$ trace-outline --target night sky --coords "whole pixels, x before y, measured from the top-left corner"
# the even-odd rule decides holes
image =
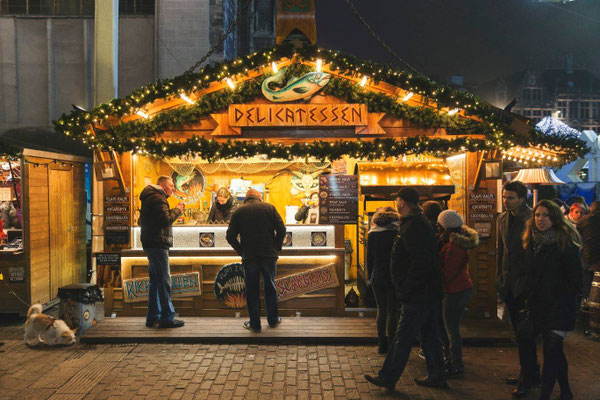
[[[352,0],[361,15],[399,56],[418,70],[441,82],[447,82],[452,75],[463,75],[466,85],[491,81],[498,77],[529,68],[562,68],[564,64],[564,54],[573,53],[575,68],[586,67],[600,76],[600,0],[578,0],[566,4],[556,3],[540,3],[529,0]],[[344,50],[361,58],[384,62],[392,62],[393,58],[373,39],[351,12],[344,0],[315,0],[318,44],[324,48]]]

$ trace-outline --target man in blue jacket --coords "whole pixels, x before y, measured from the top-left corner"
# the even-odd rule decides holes
[[[174,191],[174,185],[172,179],[168,176],[160,176],[156,185],[149,185],[143,189],[140,195],[141,205],[140,217],[141,235],[141,240],[144,251],[147,255],[149,264],[149,275],[150,279],[148,307],[146,322],[146,327],[152,327],[158,322],[160,328],[172,328],[184,326],[184,321],[175,319],[175,311],[170,297],[171,287],[171,282],[169,262],[169,248],[173,246],[173,239],[172,224],[182,214],[184,207],[182,202],[174,209],[170,209],[167,199]]]
[[[393,390],[406,365],[412,348],[418,336],[425,356],[428,376],[413,379],[419,385],[437,388],[447,388],[441,343],[437,334],[438,330],[437,326],[443,293],[441,274],[437,258],[437,245],[432,226],[423,214],[419,204],[419,192],[413,188],[405,187],[395,194],[398,211],[401,215],[400,227],[392,249],[390,271],[397,298],[402,305],[402,310],[395,338],[388,352],[384,363],[377,376],[365,375],[366,380],[375,385]]]
[[[265,306],[269,327],[274,328],[282,321],[278,316],[277,295],[275,284],[277,254],[281,251],[286,231],[285,226],[281,217],[274,206],[263,202],[260,192],[252,188],[247,192],[243,205],[236,210],[232,216],[226,235],[227,241],[241,257],[245,272],[245,279],[247,304],[250,320],[244,323],[244,327],[256,333],[261,332],[260,309],[260,274],[263,278]]]

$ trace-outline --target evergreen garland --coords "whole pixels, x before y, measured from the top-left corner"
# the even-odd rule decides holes
[[[581,157],[589,151],[584,143],[575,137],[547,136],[532,128],[529,140],[524,140],[502,123],[502,116],[475,96],[438,84],[422,74],[400,70],[388,65],[361,61],[347,54],[311,47],[294,51],[290,45],[279,45],[271,49],[226,62],[207,66],[197,73],[181,75],[170,80],[161,80],[136,90],[123,99],[113,99],[109,104],[101,104],[89,112],[76,110],[54,122],[57,130],[68,136],[81,140],[92,148],[113,149],[119,152],[134,151],[160,156],[175,156],[194,154],[211,161],[236,157],[248,157],[260,154],[287,159],[312,156],[321,159],[335,159],[344,154],[370,159],[427,152],[439,155],[462,151],[471,151],[509,148],[515,145],[542,145],[559,148],[566,152],[562,163]],[[334,96],[350,103],[367,104],[369,112],[382,112],[394,117],[406,120],[420,127],[433,129],[444,128],[448,134],[473,135],[484,135],[486,139],[413,137],[400,140],[387,138],[370,141],[319,141],[304,145],[283,146],[265,141],[234,140],[223,143],[204,138],[194,137],[185,142],[154,140],[156,134],[195,123],[213,113],[224,110],[231,104],[247,103],[262,95],[261,86],[266,74],[237,85],[234,91],[228,88],[205,95],[193,104],[157,113],[149,119],[140,119],[100,129],[101,122],[113,118],[121,118],[158,99],[201,91],[212,82],[247,74],[249,70],[270,65],[272,61],[295,56],[299,62],[289,66],[286,72],[286,76],[299,76],[312,69],[300,62],[321,59],[335,72],[359,78],[366,75],[376,83],[382,81],[420,95],[440,107],[459,108],[480,120],[442,113],[429,106],[417,107],[408,105],[389,95],[369,91],[345,78],[333,78],[321,93]],[[91,136],[88,129],[91,125],[96,127],[96,136]]]

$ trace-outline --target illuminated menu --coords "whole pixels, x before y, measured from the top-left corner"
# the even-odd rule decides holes
[[[319,224],[333,224],[337,225],[350,224],[356,224],[358,217],[358,179],[356,175],[326,175],[319,178]]]

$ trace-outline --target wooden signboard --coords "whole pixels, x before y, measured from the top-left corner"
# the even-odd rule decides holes
[[[299,273],[280,278],[275,281],[275,285],[277,289],[279,303],[280,302],[291,299],[307,293],[338,286],[339,284],[334,263],[324,266]]]
[[[492,236],[493,222],[496,218],[497,215],[495,211],[496,203],[496,198],[495,194],[485,193],[470,193],[469,198],[469,219],[471,222],[473,228],[478,232],[480,239],[488,239]]]
[[[104,218],[105,244],[110,246],[115,245],[128,245],[130,241],[130,199],[129,195],[121,195],[119,196],[105,196],[104,201]]]
[[[382,134],[386,132],[379,126],[379,122],[383,117],[385,113],[369,113],[365,104],[234,104],[229,106],[227,114],[211,114],[212,118],[218,123],[212,135],[241,135],[241,128],[258,127],[354,127],[357,134]]]
[[[347,224],[355,224],[358,219],[358,179],[357,175],[323,175],[319,177],[319,224],[336,224],[340,225]]]
[[[178,298],[196,296],[201,296],[201,288],[200,273],[196,271],[187,273],[171,275],[171,298]],[[123,298],[126,303],[147,301],[149,294],[149,287],[150,281],[148,276],[143,278],[133,279],[127,279],[123,281]]]

